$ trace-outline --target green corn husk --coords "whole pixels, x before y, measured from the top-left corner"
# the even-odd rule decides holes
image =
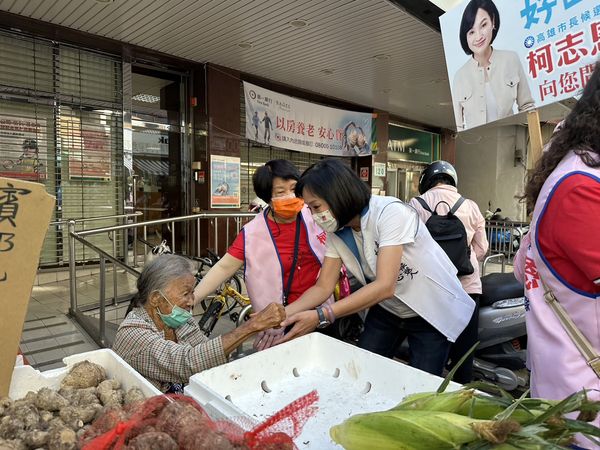
[[[474,390],[461,390],[441,393],[433,392],[429,392],[413,394],[405,397],[401,403],[395,406],[392,410],[426,410],[430,411],[455,412],[468,403],[474,398]]]
[[[342,423],[331,428],[330,433],[333,440],[347,450],[357,450],[376,449],[381,450],[460,449],[462,445],[476,440],[478,436],[472,427],[473,424],[489,422],[477,420],[451,413],[430,411],[411,411],[395,410],[353,416]]]
[[[463,389],[456,391],[439,393],[435,392],[413,394],[408,396],[391,410],[418,410],[448,412],[483,420],[491,420],[506,409],[511,403],[503,399],[478,394],[472,389]],[[507,417],[520,423],[525,423],[540,416],[549,406],[537,400],[529,402],[530,399],[523,399],[521,407],[517,408]]]

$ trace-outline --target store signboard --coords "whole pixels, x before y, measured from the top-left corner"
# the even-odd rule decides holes
[[[579,95],[590,77],[595,63],[600,55],[600,0],[478,0],[465,1],[442,16],[440,20],[448,74],[450,82],[457,129],[461,131],[501,119],[522,111],[546,105]],[[490,62],[489,70],[482,69],[477,61]]]
[[[37,120],[33,118],[0,115],[0,177],[4,177],[41,182],[45,181],[47,177],[47,142],[46,123],[45,119]]]
[[[217,155],[211,155],[210,178],[211,200],[211,208],[240,208],[240,158]]]
[[[246,138],[261,143],[297,151],[334,156],[371,156],[373,143],[373,114],[356,112],[332,108],[304,101],[244,82],[246,121]]]
[[[437,149],[439,142],[439,135],[429,132],[412,129],[390,124],[388,128],[389,137],[388,144],[388,161],[399,160],[418,162],[430,164],[434,159],[437,159]]]

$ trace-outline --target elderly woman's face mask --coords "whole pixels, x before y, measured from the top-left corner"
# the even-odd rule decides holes
[[[160,295],[172,306],[172,310],[170,314],[162,314],[157,307],[157,312],[162,321],[169,327],[174,329],[178,328],[187,322],[192,316],[191,307],[189,311],[182,308],[174,304],[168,299],[164,293],[159,290]]]

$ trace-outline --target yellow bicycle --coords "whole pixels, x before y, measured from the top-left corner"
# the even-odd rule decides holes
[[[231,320],[238,326],[244,321],[249,319],[252,307],[249,297],[242,295],[239,291],[234,288],[230,282],[225,282],[217,292],[208,305],[199,320],[199,327],[207,337],[211,334],[222,315],[228,313]],[[238,306],[242,308],[239,313],[230,311]]]

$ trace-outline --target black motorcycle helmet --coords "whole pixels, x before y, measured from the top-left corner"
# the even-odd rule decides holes
[[[443,179],[446,182],[456,187],[457,185],[457,173],[454,167],[449,163],[443,160],[439,160],[431,163],[424,169],[420,177],[419,184],[419,193],[423,194]]]

